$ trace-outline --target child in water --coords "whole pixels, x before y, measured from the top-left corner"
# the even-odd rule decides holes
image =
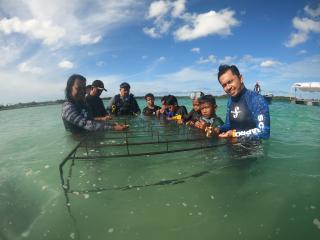
[[[172,95],[168,95],[167,102],[168,106],[169,114],[167,117],[167,120],[174,120],[178,122],[179,123],[183,123],[184,118],[186,117],[188,113],[186,107],[184,106],[180,106],[179,107],[178,102],[176,97]]]
[[[165,96],[161,98],[161,103],[162,107],[156,111],[156,116],[160,118],[160,117],[165,118],[167,117],[169,113],[167,101],[168,96]]]
[[[143,110],[143,115],[148,116],[152,116],[156,114],[157,110],[160,110],[160,107],[154,104],[154,99],[155,101],[154,95],[151,93],[149,93],[145,95],[145,98],[147,105]]]
[[[194,126],[195,122],[199,121],[199,120],[201,116],[201,112],[199,99],[204,96],[204,93],[202,92],[192,92],[190,96],[190,97],[192,101],[193,108],[185,118],[184,120],[187,125]]]
[[[199,99],[201,112],[201,116],[199,121],[195,122],[195,127],[196,127],[205,131],[207,137],[211,137],[214,133],[216,135],[220,132],[219,127],[224,124],[220,117],[217,116],[215,111],[217,107],[215,99],[212,95],[205,95]]]

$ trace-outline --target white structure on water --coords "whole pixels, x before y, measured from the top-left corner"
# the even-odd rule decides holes
[[[294,83],[291,89],[293,90],[294,88],[294,98],[291,94],[291,101],[292,103],[310,105],[316,105],[320,106],[320,82],[305,82],[303,83]]]

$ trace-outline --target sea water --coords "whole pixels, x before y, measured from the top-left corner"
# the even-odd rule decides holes
[[[283,101],[274,101],[270,106],[271,120],[271,137],[255,148],[248,149],[244,146],[233,146],[166,154],[141,156],[126,158],[115,158],[99,161],[75,161],[73,166],[69,160],[64,167],[67,179],[70,167],[73,171],[69,178],[72,192],[66,192],[61,180],[59,165],[77,144],[78,140],[65,131],[61,119],[61,106],[57,105],[0,111],[0,239],[50,239],[54,240],[79,239],[185,239],[320,239],[320,107],[296,105]],[[226,99],[219,99],[217,113],[224,120],[226,110]],[[178,101],[191,109],[191,101],[183,98]],[[151,146],[145,145],[144,150],[149,151]],[[141,109],[145,103],[139,100]]]

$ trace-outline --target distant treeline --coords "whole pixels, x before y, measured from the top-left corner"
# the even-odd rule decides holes
[[[6,110],[24,108],[31,107],[44,106],[61,104],[65,101],[64,99],[60,99],[60,100],[51,101],[37,102],[34,101],[25,103],[20,103],[9,105],[1,105],[0,103],[0,111],[2,110]],[[282,96],[273,96],[273,100],[282,100],[289,101],[290,97]],[[223,95],[219,96],[214,96],[218,99],[228,98],[227,97],[227,95]],[[189,96],[176,96],[179,98],[185,98],[189,99]],[[136,96],[137,99],[144,99],[144,96]],[[108,100],[111,98],[109,97],[105,98],[101,98],[104,100]],[[154,96],[158,99],[159,99],[163,96]]]
[[[66,100],[55,100],[57,101],[52,101],[38,102],[32,101],[34,102],[20,103],[9,105],[0,105],[0,111],[3,110],[7,110],[23,108],[31,107],[44,106],[60,104],[61,104]]]

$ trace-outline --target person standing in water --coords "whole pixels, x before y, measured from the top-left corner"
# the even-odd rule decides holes
[[[65,128],[73,133],[77,133],[85,131],[117,130],[120,131],[125,130],[129,127],[127,125],[115,124],[111,124],[105,121],[95,121],[90,114],[85,103],[85,96],[86,78],[81,75],[77,74],[73,74],[68,79],[65,91],[66,99],[62,106],[62,118]]]
[[[254,91],[260,94],[261,92],[261,88],[258,81],[257,81],[254,87]]]
[[[91,89],[88,95],[85,97],[86,103],[94,120],[97,120],[104,121],[112,119],[113,118],[109,115],[108,115],[102,100],[100,97],[103,91],[107,91],[104,86],[103,82],[100,80],[94,80],[91,86]]]
[[[128,83],[124,82],[120,84],[120,93],[116,95],[111,99],[110,100],[108,106],[108,110],[112,113],[116,115],[138,115],[142,112],[141,111],[137,102],[133,94],[130,93],[130,86]]]
[[[265,139],[270,137],[270,119],[268,103],[266,101],[263,96],[246,88],[243,81],[243,77],[235,65],[220,65],[218,73],[218,80],[224,90],[229,96],[227,106],[227,112],[225,124],[220,127],[220,133],[219,137],[226,138]]]
[[[152,93],[147,93],[149,94],[146,94],[144,98],[145,98],[147,105],[143,110],[143,115],[148,116],[155,116],[157,111],[161,109],[160,107],[154,104],[155,97],[154,96]]]

